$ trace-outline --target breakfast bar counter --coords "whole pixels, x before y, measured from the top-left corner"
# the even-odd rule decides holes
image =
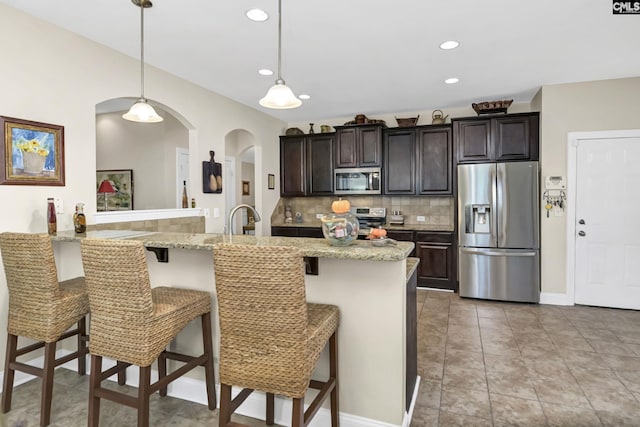
[[[218,342],[217,311],[212,249],[219,242],[263,246],[267,245],[300,247],[305,257],[317,258],[318,275],[305,275],[306,294],[308,302],[334,304],[340,308],[340,325],[338,331],[339,381],[339,406],[342,427],[391,426],[409,425],[411,402],[416,396],[415,390],[406,390],[417,378],[407,379],[407,357],[412,358],[415,347],[407,343],[407,325],[416,321],[406,318],[416,311],[407,310],[407,257],[413,249],[412,242],[399,242],[395,245],[376,247],[369,241],[355,241],[353,245],[342,247],[332,246],[324,239],[211,234],[200,234],[102,230],[79,235],[72,232],[60,232],[52,237],[59,276],[63,279],[83,274],[79,242],[86,238],[100,238],[141,240],[148,249],[147,259],[152,286],[171,286],[205,290],[211,293],[214,314],[212,324],[214,343]],[[183,381],[179,380],[169,386],[169,395],[206,404],[203,373],[196,370]],[[191,323],[171,345],[172,350],[198,354],[202,349],[199,323]],[[239,408],[238,413],[264,419],[264,395],[255,393]],[[290,418],[290,399],[276,399],[276,423],[283,424]],[[313,376],[320,379],[328,375],[328,353],[325,348]],[[330,425],[328,409],[322,408],[311,424],[320,427]],[[158,262],[154,247],[166,251],[167,262]],[[130,385],[137,386],[137,370],[127,374]],[[310,391],[306,401],[311,402],[314,391]],[[216,344],[216,367],[218,351]]]

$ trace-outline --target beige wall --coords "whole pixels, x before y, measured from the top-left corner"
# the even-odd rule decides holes
[[[140,92],[139,60],[119,53],[6,6],[0,4],[0,66],[2,77],[0,81],[0,115],[62,125],[65,131],[65,152],[66,184],[60,187],[0,185],[0,198],[8,207],[0,211],[0,231],[46,232],[46,197],[62,197],[65,213],[58,216],[58,229],[72,229],[72,214],[75,203],[84,201],[88,224],[92,224],[96,207],[95,192],[96,148],[96,104],[119,97],[137,97]],[[189,129],[190,177],[193,182],[201,182],[201,162],[209,159],[209,150],[214,149],[219,159],[225,156],[225,135],[235,129],[245,129],[255,137],[257,165],[256,173],[278,164],[278,137],[286,124],[257,110],[235,102],[147,65],[145,75],[145,93],[176,117]],[[191,196],[196,198],[199,207],[224,210],[224,194],[204,194],[197,187]],[[4,271],[0,271],[0,314],[0,342],[6,342],[7,290]],[[256,196],[256,204],[261,211],[271,212],[279,199],[275,192],[262,192]],[[225,218],[210,216],[205,227],[207,232],[222,232]],[[256,188],[263,188],[261,172],[257,177]],[[0,360],[4,360],[4,345],[0,345]],[[266,215],[265,222],[268,230],[270,218]]]
[[[122,112],[102,114],[96,115],[96,166],[97,170],[120,169],[132,169],[134,181],[134,210],[153,209],[167,209],[180,208],[176,204],[176,148],[189,148],[188,130],[170,114],[164,114],[164,121],[153,125],[142,125],[122,119]],[[190,194],[200,186],[201,179],[188,184]]]
[[[534,101],[540,98],[541,112],[541,175],[543,179],[548,175],[567,175],[567,136],[569,132],[629,129],[640,129],[640,77],[633,78],[544,86]],[[555,293],[566,293],[566,224],[567,218],[542,215],[541,240],[542,292]],[[574,193],[566,196],[572,198]]]

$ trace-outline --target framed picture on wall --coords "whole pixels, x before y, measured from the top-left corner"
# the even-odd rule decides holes
[[[11,185],[65,186],[64,159],[64,126],[43,123],[8,117],[0,116],[0,124],[2,128],[0,150],[0,161],[3,167],[0,176],[0,184]]]
[[[250,195],[250,181],[244,181],[243,179],[242,184],[242,195]]]
[[[96,185],[97,211],[108,211],[133,210],[134,204],[134,190],[133,171],[130,169],[122,169],[120,170],[100,170],[96,171]]]

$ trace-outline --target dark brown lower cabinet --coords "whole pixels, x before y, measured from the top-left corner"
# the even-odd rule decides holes
[[[284,226],[271,226],[271,236],[294,237],[309,237],[320,238],[324,237],[322,231],[321,227],[306,227]]]
[[[452,232],[416,232],[416,256],[420,259],[420,263],[418,267],[418,286],[429,287],[457,291],[456,268],[454,240]]]

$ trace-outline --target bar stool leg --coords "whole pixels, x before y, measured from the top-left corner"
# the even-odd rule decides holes
[[[300,398],[293,398],[292,401],[293,406],[292,415],[292,420],[291,427],[304,427],[304,399]]]
[[[331,417],[331,427],[339,427],[339,411],[338,378],[338,369],[337,346],[337,329],[330,338],[329,342],[330,364],[330,377],[335,380],[335,385],[331,393],[330,399]]]
[[[266,393],[266,423],[269,427],[270,426],[274,424],[274,397],[275,397],[273,393]]]
[[[149,411],[150,407],[149,402],[150,392],[151,366],[144,367],[140,367],[140,374],[138,396],[138,427],[149,427]]]
[[[9,412],[11,408],[12,392],[14,380],[15,370],[10,367],[16,360],[17,344],[18,337],[16,335],[8,334],[7,343],[3,385],[2,402],[2,412],[5,413]]]
[[[44,427],[50,423],[50,418],[53,384],[53,380],[55,364],[55,360],[56,342],[51,343],[45,343],[44,354],[44,364],[42,374],[42,387],[41,404],[40,425]]]
[[[232,402],[231,397],[231,386],[226,384],[221,383],[220,388],[220,399],[219,422],[219,427],[226,427],[230,421],[232,412],[231,409]]]
[[[102,370],[102,356],[91,355],[90,381],[89,382],[89,397],[88,420],[88,425],[92,427],[98,427],[100,410],[100,398],[95,395],[95,391],[100,387],[101,381],[100,379]]]
[[[158,366],[158,380],[162,380],[163,378],[167,376],[167,363],[164,350],[159,356],[157,360]],[[168,387],[166,386],[159,389],[159,395],[163,397],[167,396],[167,391]]]
[[[212,410],[216,409],[215,371],[214,370],[214,356],[212,339],[211,318],[210,311],[201,316],[202,331],[203,337],[203,345],[205,354],[207,354],[207,360],[204,364],[206,388],[208,400],[208,408]]]
[[[77,338],[78,358],[78,374],[82,376],[86,375],[86,356],[87,352],[86,341],[86,317],[84,317],[78,321],[78,334]]]

